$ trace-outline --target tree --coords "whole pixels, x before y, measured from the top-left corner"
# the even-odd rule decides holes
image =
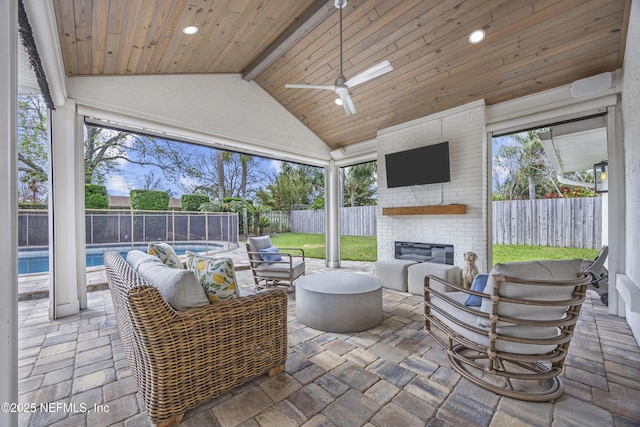
[[[191,161],[193,154],[184,144],[178,144],[174,141],[143,135],[114,130],[90,125],[86,125],[85,152],[85,183],[95,183],[100,184],[104,183],[105,177],[118,171],[121,163],[125,162],[145,166],[155,166],[163,170],[164,176],[177,182],[179,176],[183,174],[189,175],[193,168]]]
[[[321,168],[284,162],[280,173],[273,176],[271,181],[264,190],[258,191],[256,195],[261,204],[274,210],[290,211],[296,208],[307,207],[316,200],[324,197],[324,177]]]
[[[225,152],[222,150],[216,150],[215,155],[216,162],[217,186],[217,196],[218,200],[222,201],[225,196],[225,185],[224,162],[225,162],[224,155]]]
[[[536,129],[511,135],[508,142],[497,149],[494,168],[494,190],[502,199],[521,199],[526,197],[530,199],[542,198],[545,193],[558,188],[554,172],[537,133],[543,129]]]
[[[152,190],[163,191],[167,192],[171,196],[173,196],[171,189],[167,188],[163,188],[166,183],[162,176],[156,176],[155,171],[150,171],[138,178],[136,188],[143,190]]]
[[[352,207],[357,206],[365,206],[373,204],[375,200],[377,179],[376,172],[376,162],[370,162],[352,166],[347,168],[344,175],[343,185],[344,191],[344,204]]]
[[[190,193],[205,194],[218,200],[222,200],[228,197],[237,197],[246,200],[251,199],[259,188],[266,176],[252,156],[215,150],[195,160],[189,179],[183,182],[182,187],[185,191]],[[220,191],[219,169],[218,160],[222,157],[222,167],[224,179],[222,190]],[[224,196],[220,199],[221,192]]]
[[[18,179],[19,183],[18,190],[18,197],[20,202],[41,203],[46,202],[48,173],[48,149],[47,145],[48,137],[48,110],[42,96],[36,94],[18,95],[18,124],[17,128],[18,144]]]

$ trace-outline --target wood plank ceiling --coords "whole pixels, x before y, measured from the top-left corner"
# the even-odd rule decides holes
[[[286,83],[333,84],[339,73],[339,13],[330,0],[54,0],[55,9],[65,70],[68,76],[205,73],[243,73],[246,79],[253,79],[332,148],[338,148],[375,137],[378,130],[483,98],[491,104],[523,96],[621,67],[631,0],[401,0],[350,0],[343,10],[344,74],[347,79],[385,59],[391,61],[394,71],[350,89],[358,113],[346,118],[343,108],[334,103],[335,95],[330,91],[283,88]],[[474,46],[467,41],[468,34],[479,27],[488,34],[483,42]],[[181,33],[185,25],[200,26],[198,34],[189,36]]]

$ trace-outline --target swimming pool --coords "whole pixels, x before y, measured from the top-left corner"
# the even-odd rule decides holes
[[[49,259],[48,250],[20,250],[18,253],[18,274],[44,273],[49,271]],[[138,249],[146,252],[148,243],[141,243],[142,244],[127,245],[91,247],[87,247],[86,252],[86,268],[94,267],[103,265],[103,254],[107,251],[118,251],[124,258],[131,249]],[[188,251],[199,253],[209,251],[217,251],[224,247],[221,243],[199,243],[189,242],[187,243],[176,243],[173,248],[179,256]]]

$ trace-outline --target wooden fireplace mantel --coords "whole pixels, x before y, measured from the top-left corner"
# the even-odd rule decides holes
[[[466,214],[466,204],[450,204],[448,205],[432,205],[418,206],[394,207],[382,208],[382,215],[427,215],[450,214]]]

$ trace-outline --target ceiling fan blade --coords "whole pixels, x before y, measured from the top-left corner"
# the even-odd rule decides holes
[[[348,92],[346,90],[338,93],[342,102],[346,115],[347,116],[349,116],[356,113],[356,110],[352,100]]]
[[[335,85],[324,85],[304,84],[285,84],[285,88],[309,89],[322,89],[335,91],[336,87]]]
[[[350,79],[344,84],[350,88],[351,88],[357,85],[385,74],[393,70],[393,68],[388,60],[385,60],[364,71]]]

